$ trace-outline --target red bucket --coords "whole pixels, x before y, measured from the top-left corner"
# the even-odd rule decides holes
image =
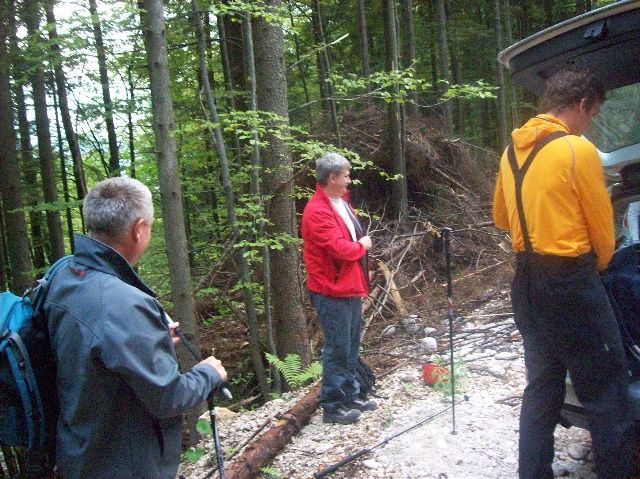
[[[422,366],[423,379],[426,384],[433,386],[437,381],[442,379],[446,380],[449,376],[449,372],[446,368],[439,366],[434,363],[424,363]]]

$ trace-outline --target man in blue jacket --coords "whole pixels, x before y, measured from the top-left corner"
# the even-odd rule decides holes
[[[57,429],[57,460],[60,476],[64,479],[104,479],[175,478],[180,460],[182,413],[199,404],[226,378],[226,371],[217,359],[210,356],[183,374],[179,370],[173,343],[174,332],[152,290],[147,287],[132,268],[143,254],[150,240],[153,209],[151,194],[146,186],[132,178],[116,177],[99,182],[84,199],[84,215],[88,236],[76,235],[74,256],[53,280],[45,305],[57,367],[57,385],[60,407]]]

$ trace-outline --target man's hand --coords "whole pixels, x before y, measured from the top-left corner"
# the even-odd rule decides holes
[[[365,249],[365,251],[368,251],[372,246],[372,242],[370,236],[366,235],[359,239],[358,242],[362,244]]]
[[[176,334],[176,330],[179,326],[179,323],[177,322],[170,321],[168,326],[171,339],[174,346],[175,347],[179,344],[181,340],[179,336]],[[168,319],[171,320],[171,318]]]
[[[227,378],[227,373],[225,369],[219,360],[212,356],[209,356],[198,364],[207,364],[213,367],[218,373],[224,382]]]

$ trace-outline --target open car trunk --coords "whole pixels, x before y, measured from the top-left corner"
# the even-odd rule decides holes
[[[616,264],[616,256],[610,266],[612,275],[636,275],[619,281],[635,283],[640,291],[640,270],[637,265],[640,249],[640,233],[640,0],[627,0],[614,3],[557,24],[516,43],[499,54],[497,59],[511,72],[512,80],[538,96],[543,92],[546,79],[562,68],[575,65],[589,68],[603,83],[607,91],[607,99],[585,135],[597,147],[607,178],[614,207],[617,240],[620,248],[616,253],[618,259],[630,254],[635,256],[635,271]],[[635,420],[640,424],[640,323],[636,339],[626,337],[625,344],[635,378],[628,389]],[[568,378],[563,417],[571,424],[586,428],[586,419]],[[634,306],[640,312],[640,293]],[[615,271],[616,266],[625,271]]]

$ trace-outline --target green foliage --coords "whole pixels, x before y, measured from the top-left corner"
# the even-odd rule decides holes
[[[205,435],[211,435],[212,433],[212,429],[211,424],[208,420],[204,419],[199,419],[196,424],[196,429],[200,434]]]
[[[183,460],[190,463],[195,463],[199,460],[204,456],[205,452],[203,448],[197,448],[191,447],[184,452],[183,456]]]
[[[260,471],[265,479],[284,479],[286,476],[279,471],[278,470],[278,469],[272,466],[265,466],[260,469]]]
[[[497,86],[488,85],[484,80],[478,80],[473,84],[467,84],[451,85],[444,94],[443,98],[447,99],[458,98],[468,100],[478,98],[484,99],[491,98],[496,98],[495,92],[499,89]]]
[[[322,373],[322,365],[318,362],[313,362],[303,370],[302,367],[300,356],[293,353],[287,354],[284,360],[279,359],[278,357],[269,353],[265,353],[266,358],[269,363],[275,366],[285,379],[292,389],[296,389],[304,385],[307,381],[318,378]]]
[[[434,362],[437,366],[446,370],[446,371],[439,374],[433,386],[434,390],[441,393],[447,397],[451,396],[450,368],[443,357],[439,355],[434,356]],[[461,358],[457,357],[454,357],[455,390],[456,394],[464,392],[465,384],[465,380],[468,376],[468,371]]]

